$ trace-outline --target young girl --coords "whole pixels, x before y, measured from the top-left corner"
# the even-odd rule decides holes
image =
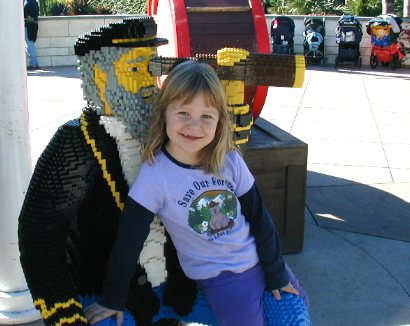
[[[121,323],[128,285],[154,216],[158,215],[170,235],[177,250],[180,263],[186,275],[195,280],[206,296],[219,325],[231,326],[235,325],[250,326],[265,325],[262,301],[262,295],[266,287],[270,289],[275,299],[280,300],[279,290],[295,294],[299,292],[291,285],[280,250],[280,242],[270,215],[263,204],[254,179],[232,141],[230,116],[227,110],[226,95],[216,74],[210,66],[193,61],[186,61],[175,67],[167,77],[161,89],[158,101],[153,113],[150,132],[142,159],[143,164],[131,190],[121,218],[117,239],[108,264],[103,295],[97,304],[90,306],[85,312],[88,320],[93,323],[115,314]]]

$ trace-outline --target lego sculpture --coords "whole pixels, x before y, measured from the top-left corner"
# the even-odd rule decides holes
[[[46,325],[77,325],[88,324],[82,309],[96,300],[96,296],[102,292],[105,266],[116,235],[117,224],[129,189],[138,171],[141,146],[145,138],[150,120],[150,114],[158,93],[155,75],[163,74],[178,62],[156,56],[156,47],[168,41],[156,37],[156,25],[151,17],[128,19],[102,27],[79,38],[75,46],[75,52],[79,58],[79,70],[84,94],[87,104],[80,118],[69,122],[60,127],[47,146],[37,162],[19,218],[19,246],[21,254],[21,262],[34,303]],[[127,308],[123,325],[165,325],[174,319],[209,324],[216,323],[203,295],[197,290],[195,282],[185,276],[179,264],[174,246],[159,220],[154,220],[129,289]],[[269,325],[293,324],[310,325],[308,310],[300,297],[284,294],[282,300],[275,302],[271,294],[266,294],[265,309]],[[246,142],[252,122],[248,107],[243,104],[243,97],[233,95],[243,90],[245,64],[239,69],[242,73],[234,75],[233,64],[230,60],[220,72],[225,81],[233,115],[238,117],[234,126],[239,133],[246,131],[238,144]],[[227,51],[222,51],[217,61],[213,56],[202,58],[220,66]],[[242,53],[234,60],[238,63],[249,60],[248,53]],[[106,319],[101,325],[117,325],[114,319]],[[293,75],[283,77],[293,83],[297,78]],[[232,57],[232,51],[228,50],[228,54]]]

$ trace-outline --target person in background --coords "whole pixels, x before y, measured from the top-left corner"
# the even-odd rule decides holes
[[[24,6],[24,12],[25,34],[26,50],[28,54],[30,61],[27,70],[34,70],[39,68],[36,54],[35,43],[37,38],[38,24],[39,8],[37,0],[24,0],[23,4]]]

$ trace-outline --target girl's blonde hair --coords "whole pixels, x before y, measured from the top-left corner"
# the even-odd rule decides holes
[[[227,109],[226,94],[222,85],[213,68],[207,64],[189,60],[175,66],[166,78],[160,91],[158,100],[153,111],[151,124],[146,144],[142,158],[143,162],[147,161],[151,164],[155,163],[154,155],[156,151],[166,144],[169,139],[166,132],[166,127],[165,112],[169,104],[174,101],[183,99],[183,104],[190,103],[197,94],[201,92],[203,93],[208,106],[214,107],[219,111],[219,116],[215,136],[211,143],[202,149],[199,155],[199,167],[208,173],[220,174],[224,163],[226,152],[236,149],[232,140],[231,123],[230,115]]]

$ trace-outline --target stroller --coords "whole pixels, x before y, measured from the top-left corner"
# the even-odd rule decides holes
[[[305,16],[304,23],[305,29],[303,33],[304,39],[303,45],[304,47],[304,54],[307,63],[321,63],[322,66],[326,65],[327,61],[325,54],[324,48],[325,34],[325,18],[306,18]]]
[[[355,66],[361,67],[362,63],[362,58],[360,55],[360,43],[363,35],[361,23],[359,21],[355,16],[349,15],[342,15],[338,22],[336,29],[336,42],[338,45],[338,54],[335,59],[335,67],[337,68],[339,64],[350,63],[354,63]]]
[[[399,45],[397,39],[402,29],[401,27],[402,19],[392,14],[387,14],[378,16],[369,21],[366,25],[366,31],[371,37],[372,51],[371,49],[370,65],[372,69],[376,68],[379,62],[384,67],[390,66],[393,70],[401,66],[401,61],[405,54],[403,49]]]
[[[293,19],[289,17],[285,16],[277,16],[279,17],[274,17],[271,23],[271,32],[270,30],[272,41],[272,53],[283,54],[294,54],[294,39],[293,41],[294,36],[295,26]]]

